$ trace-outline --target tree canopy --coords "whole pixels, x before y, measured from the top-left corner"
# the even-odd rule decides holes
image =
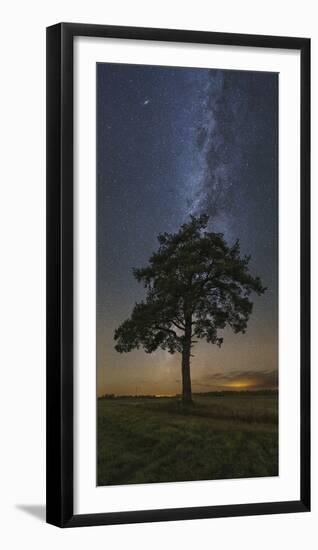
[[[134,277],[145,286],[146,294],[145,300],[135,304],[130,318],[126,320],[116,329],[114,337],[116,342],[115,349],[119,352],[127,352],[142,347],[148,354],[159,348],[167,350],[171,353],[179,352],[183,354],[183,370],[189,370],[191,348],[198,339],[203,339],[212,344],[222,345],[223,338],[219,331],[229,325],[235,333],[245,332],[253,306],[250,296],[253,291],[260,296],[265,290],[259,277],[251,274],[249,270],[250,255],[241,256],[238,239],[231,247],[226,243],[223,234],[207,231],[209,218],[206,214],[198,217],[192,216],[189,222],[182,225],[177,233],[163,233],[158,236],[159,248],[150,258],[147,267],[133,269]]]

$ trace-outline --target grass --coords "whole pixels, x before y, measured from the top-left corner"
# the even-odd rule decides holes
[[[275,392],[264,395],[253,392],[218,395],[194,395],[194,405],[185,407],[178,398],[132,398],[98,399],[98,485],[110,485],[178,481],[273,476],[278,475],[278,398]]]

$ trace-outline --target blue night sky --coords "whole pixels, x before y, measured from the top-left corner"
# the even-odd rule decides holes
[[[157,247],[157,235],[162,232],[173,232],[193,214],[207,213],[210,217],[209,229],[222,232],[230,243],[240,238],[242,253],[251,254],[251,270],[269,288],[263,296],[254,298],[254,308],[246,334],[235,335],[228,330],[224,330],[224,343],[221,348],[201,342],[193,350],[191,373],[194,392],[217,389],[277,387],[278,350],[278,75],[274,73],[164,67],[102,63],[97,65],[97,357],[98,393],[127,393],[175,394],[181,391],[180,355],[160,350],[150,355],[141,350],[121,355],[114,350],[114,331],[130,314],[134,303],[144,298],[144,288],[133,279],[132,268],[145,266],[150,255]]]

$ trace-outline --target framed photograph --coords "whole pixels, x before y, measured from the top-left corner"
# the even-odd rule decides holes
[[[47,522],[66,527],[309,511],[310,507],[310,39],[63,23],[47,28]]]

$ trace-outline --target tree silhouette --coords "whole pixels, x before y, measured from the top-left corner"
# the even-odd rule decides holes
[[[218,330],[230,326],[235,333],[245,332],[253,306],[250,296],[252,291],[260,295],[266,290],[262,285],[260,278],[251,276],[248,265],[251,256],[240,256],[240,245],[238,239],[232,247],[226,243],[222,233],[207,232],[208,216],[203,214],[199,217],[191,217],[190,222],[183,225],[176,234],[163,233],[158,236],[159,250],[151,256],[147,267],[132,270],[136,279],[144,284],[146,291],[146,300],[135,304],[130,318],[126,320],[116,329],[114,337],[116,341],[115,349],[120,353],[143,347],[148,354],[159,348],[167,350],[172,354],[179,351],[182,355],[182,396],[184,402],[192,402],[190,367],[191,349],[198,339],[204,339],[208,342],[220,346],[224,339],[218,335]]]

